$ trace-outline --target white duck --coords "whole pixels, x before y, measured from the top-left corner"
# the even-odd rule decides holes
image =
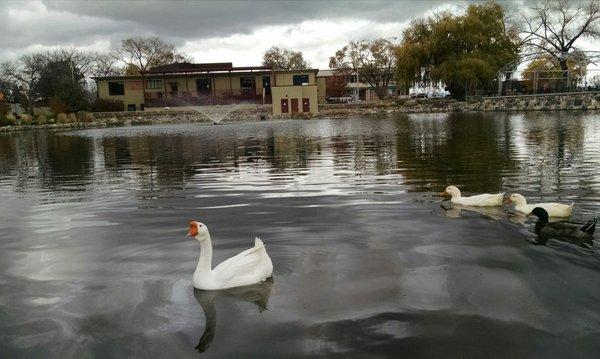
[[[196,269],[193,275],[193,286],[198,289],[207,290],[215,290],[255,284],[263,281],[272,276],[273,266],[271,260],[266,251],[264,244],[259,238],[255,238],[255,243],[253,248],[244,251],[235,256],[224,261],[212,270],[212,249],[211,238],[207,227],[202,223],[195,221],[191,221],[188,235],[197,239],[201,245],[201,251]]]
[[[453,203],[469,206],[500,206],[502,205],[504,193],[492,194],[483,194],[472,196],[466,197],[462,197],[460,191],[457,187],[453,186],[448,186],[443,193],[439,194],[443,196],[448,195],[452,196],[451,201]]]
[[[568,205],[566,204],[551,202],[546,203],[528,204],[525,197],[519,194],[515,193],[510,196],[509,201],[515,202],[515,210],[522,213],[527,214],[531,213],[535,207],[540,207],[546,210],[550,217],[570,217],[573,209],[573,204]]]

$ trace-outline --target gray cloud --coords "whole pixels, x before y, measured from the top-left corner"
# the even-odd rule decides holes
[[[378,21],[402,22],[429,9],[439,7],[440,1],[389,1],[375,0],[373,1],[191,1],[187,2],[165,1],[90,2],[86,1],[45,1],[49,8],[84,15],[114,20],[134,22],[141,28],[160,32],[163,36],[190,38],[200,38],[231,35],[231,34],[248,32],[261,25],[293,24],[306,20],[356,18]],[[456,3],[461,1],[449,1]]]
[[[5,1],[0,8],[0,18],[8,20],[0,22],[0,58],[13,57],[25,52],[59,46],[73,46],[90,48],[105,48],[116,45],[123,38],[138,35],[157,35],[181,47],[187,42],[213,38],[224,38],[234,35],[251,34],[266,26],[292,26],[311,20],[331,21],[364,20],[376,23],[405,23],[412,18],[449,4],[463,6],[468,2],[484,2],[479,0],[415,1],[386,1],[380,0],[362,1],[200,1],[89,1],[32,0],[28,1]],[[366,37],[377,34],[363,27],[361,36]],[[346,26],[342,31],[354,33],[352,26]],[[335,34],[322,33],[323,40]],[[399,32],[390,36],[400,36]],[[298,43],[302,39],[294,39]]]

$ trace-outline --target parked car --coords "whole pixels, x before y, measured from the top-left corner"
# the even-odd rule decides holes
[[[326,102],[329,103],[353,103],[355,102],[353,98],[348,96],[346,97],[330,97],[326,98]]]

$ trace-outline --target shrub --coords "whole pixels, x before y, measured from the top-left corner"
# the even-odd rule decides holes
[[[0,120],[4,118],[4,116],[5,116],[10,113],[11,109],[11,108],[10,104],[3,102],[1,103],[0,104]]]
[[[4,126],[13,126],[16,124],[16,120],[15,116],[9,113],[10,114],[6,114],[0,121],[1,125]]]
[[[92,106],[92,112],[113,112],[124,111],[125,107],[124,102],[120,100],[106,99],[96,99]]]
[[[28,114],[23,114],[22,116],[21,114],[21,119],[20,119],[22,124],[27,125],[31,125],[32,123],[32,116]]]
[[[65,113],[69,111],[69,105],[59,98],[57,97],[50,97],[49,100],[49,106],[54,114],[56,114]]]
[[[39,106],[33,108],[33,116],[35,117],[41,115],[50,116],[54,113],[52,111],[49,107]]]
[[[56,123],[62,124],[67,123],[68,123],[68,118],[66,114],[64,113],[59,113],[56,118]]]
[[[38,115],[35,122],[40,125],[48,123],[47,122],[47,120],[46,115],[42,114],[41,114],[39,115]]]
[[[84,122],[84,116],[85,112],[83,111],[77,111],[75,115],[76,115],[77,121],[78,122]]]
[[[94,117],[90,112],[84,111],[79,111],[78,110],[77,115],[78,122],[92,122],[94,121]]]
[[[73,113],[69,113],[68,116],[68,123],[77,123],[78,121],[78,120],[75,114]]]

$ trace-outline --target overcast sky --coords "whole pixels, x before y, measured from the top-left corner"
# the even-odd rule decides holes
[[[471,0],[426,1],[237,1],[68,1],[46,0],[0,1],[0,59],[12,58],[22,54],[61,46],[103,51],[118,45],[123,38],[140,35],[156,35],[174,44],[182,51],[192,56],[195,62],[232,62],[237,66],[260,64],[264,51],[274,45],[302,51],[312,67],[327,68],[329,57],[349,40],[368,39],[380,37],[399,37],[411,18],[430,14],[439,10],[462,11]]]

